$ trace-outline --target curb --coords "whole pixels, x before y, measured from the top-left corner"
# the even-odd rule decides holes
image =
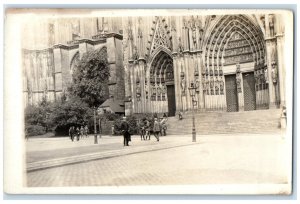
[[[95,160],[106,159],[110,158],[123,156],[133,154],[155,151],[167,149],[180,147],[193,145],[198,144],[200,144],[200,142],[195,142],[191,143],[188,143],[184,144],[180,143],[176,144],[165,144],[153,146],[148,146],[136,147],[133,149],[128,149],[114,150],[98,153],[94,153],[82,155],[79,155],[54,159],[42,161],[27,163],[27,169],[26,167],[27,172],[29,172],[41,170],[49,168],[52,168],[61,166],[74,164],[79,163],[87,162]]]

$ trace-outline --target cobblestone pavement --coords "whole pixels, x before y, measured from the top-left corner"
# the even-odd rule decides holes
[[[30,187],[51,187],[74,186],[115,186],[148,185],[203,184],[239,184],[284,183],[287,181],[286,174],[286,161],[284,160],[286,152],[285,141],[278,135],[236,135],[234,136],[216,136],[198,137],[198,143],[194,145],[185,146],[161,150],[138,153],[111,158],[98,160],[82,163],[46,169],[27,173],[27,185]],[[192,139],[188,137],[165,137],[168,142],[183,141]],[[137,145],[143,142],[150,146],[156,141],[138,141],[136,137],[133,143]],[[112,144],[119,142],[120,138],[114,138],[106,142]],[[134,148],[132,145],[125,148]],[[160,141],[164,141],[163,137]]]

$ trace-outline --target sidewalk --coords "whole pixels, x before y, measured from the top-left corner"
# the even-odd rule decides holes
[[[160,137],[160,141],[158,143],[153,135],[150,140],[141,140],[139,136],[132,136],[132,142],[129,142],[130,146],[123,146],[123,136],[106,136],[98,137],[98,144],[94,144],[94,136],[89,136],[91,137],[81,139],[73,142],[68,138],[38,138],[29,140],[26,145],[27,149],[27,171],[33,171],[48,168],[89,161],[94,160],[121,156],[144,152],[166,149],[190,145],[199,144],[199,142],[191,142],[192,139],[188,137],[182,137],[166,136]]]
[[[93,137],[74,143],[66,138],[47,139],[47,141],[37,140],[28,141],[28,157],[32,159],[31,155],[37,155],[33,161],[28,163],[27,185],[31,187],[102,186],[125,186],[158,185],[231,184],[285,184],[289,181],[287,177],[291,163],[287,158],[290,150],[285,139],[278,134],[259,135],[255,134],[233,134],[229,135],[221,135],[197,136],[197,142],[192,142],[191,135],[181,136],[171,136],[161,137],[158,143],[154,138],[149,141],[141,141],[139,136],[133,136],[131,146],[125,148],[122,143],[122,137],[103,137],[99,140],[99,144],[93,144]],[[56,156],[51,158],[48,154]]]

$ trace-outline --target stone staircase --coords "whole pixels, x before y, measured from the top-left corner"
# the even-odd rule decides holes
[[[197,135],[221,134],[242,133],[274,133],[280,131],[280,119],[281,109],[269,109],[267,110],[261,110],[238,112],[195,112],[195,124]],[[179,120],[178,117],[170,117],[168,120],[168,126],[167,135],[190,135],[192,131],[192,113],[190,112],[183,114],[183,120]]]

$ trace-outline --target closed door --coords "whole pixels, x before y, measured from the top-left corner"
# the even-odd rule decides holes
[[[225,83],[226,93],[227,111],[230,112],[237,112],[238,110],[238,103],[237,88],[236,79],[236,75],[229,75],[225,76]]]
[[[243,80],[244,98],[244,110],[246,111],[255,110],[256,108],[256,99],[255,84],[255,80],[253,71],[248,73],[244,73],[243,76]]]
[[[171,116],[175,116],[176,109],[175,96],[175,90],[174,85],[168,85],[167,88],[168,105],[168,115]]]

